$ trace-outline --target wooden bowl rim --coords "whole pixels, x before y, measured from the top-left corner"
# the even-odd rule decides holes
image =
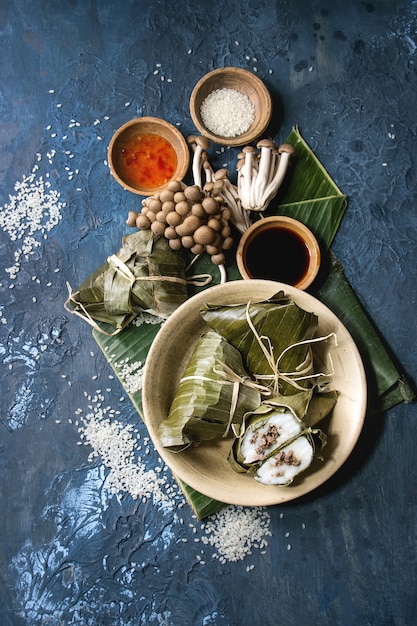
[[[193,122],[200,133],[204,135],[217,144],[233,147],[237,147],[252,143],[263,134],[268,126],[272,116],[272,101],[271,96],[264,82],[255,74],[243,68],[232,67],[216,68],[209,72],[199,79],[192,91],[190,99],[190,112]],[[262,102],[262,106],[257,106],[258,117],[247,131],[235,137],[223,137],[216,135],[204,126],[199,113],[199,107],[202,105],[198,103],[199,95],[204,87],[212,82],[217,78],[228,75],[234,76],[243,80],[242,84],[246,86],[250,86],[250,91],[256,94]],[[219,86],[213,88],[207,92],[207,95],[217,88],[223,88]],[[243,92],[249,91],[246,88]],[[238,90],[237,85],[234,89]]]
[[[300,221],[287,216],[271,216],[259,220],[250,226],[244,233],[240,239],[236,254],[236,261],[240,273],[245,280],[251,280],[254,278],[248,272],[244,261],[245,255],[245,248],[257,233],[272,223],[287,228],[300,236],[305,243],[309,251],[309,265],[304,278],[292,287],[303,290],[308,288],[316,278],[320,268],[321,260],[321,253],[319,244],[316,238],[310,229]]]
[[[177,179],[182,180],[187,172],[189,166],[190,158],[189,147],[182,133],[171,123],[161,118],[150,116],[144,116],[129,120],[117,129],[114,133],[108,147],[108,163],[111,173],[118,183],[125,189],[133,193],[144,196],[150,196],[166,188],[167,184],[162,185],[154,188],[144,189],[139,188],[132,185],[121,177],[117,169],[116,160],[114,152],[118,142],[121,142],[123,135],[127,134],[137,126],[142,126],[142,131],[159,135],[171,143],[177,155],[177,167],[174,175],[171,180]],[[143,130],[147,128],[151,130]]]

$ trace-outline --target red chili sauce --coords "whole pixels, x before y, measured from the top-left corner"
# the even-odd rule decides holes
[[[151,189],[159,187],[170,180],[173,176],[176,170],[177,164],[177,157],[174,149],[170,143],[165,139],[155,134],[143,134],[135,136],[122,148],[120,158],[121,176],[130,181],[132,185],[143,189]]]

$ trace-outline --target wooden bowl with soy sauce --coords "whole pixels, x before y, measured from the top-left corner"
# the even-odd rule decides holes
[[[305,291],[313,282],[317,276],[320,267],[321,259],[320,247],[314,235],[302,222],[286,216],[271,216],[257,221],[243,234],[238,246],[236,259],[239,271],[244,279],[265,279],[284,283]]]

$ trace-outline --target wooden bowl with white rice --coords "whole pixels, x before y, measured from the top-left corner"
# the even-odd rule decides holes
[[[242,146],[253,142],[263,134],[268,126],[272,113],[272,101],[268,90],[262,80],[248,70],[234,67],[227,67],[213,70],[201,78],[193,89],[190,100],[190,111],[193,122],[200,133],[216,143],[228,146]]]

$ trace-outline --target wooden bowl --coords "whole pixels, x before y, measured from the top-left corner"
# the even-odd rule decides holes
[[[189,148],[183,136],[178,129],[163,119],[152,117],[140,117],[126,123],[115,132],[108,147],[108,161],[111,173],[120,185],[131,192],[145,196],[149,196],[165,188],[170,180],[182,180],[188,169],[190,158]],[[136,141],[140,135],[155,135],[164,140],[173,148],[175,155],[172,174],[159,184],[151,186],[142,186],[136,182],[131,172],[123,165],[122,150],[131,149],[132,143]],[[157,166],[156,162],[151,162],[152,168]]]
[[[270,121],[272,113],[272,102],[270,94],[263,82],[254,74],[244,69],[233,67],[227,67],[211,71],[200,79],[193,89],[190,100],[190,111],[193,122],[201,134],[206,136],[215,143],[228,146],[243,146],[254,141],[264,133]],[[210,131],[203,122],[201,114],[201,107],[206,98],[213,92],[222,89],[232,89],[248,97],[254,107],[254,119],[248,130],[239,135],[232,137],[219,136]]]
[[[290,284],[298,289],[305,290],[311,285],[317,276],[320,267],[321,259],[320,247],[314,235],[301,221],[285,216],[271,216],[257,221],[245,231],[239,243],[236,255],[237,265],[240,273],[244,279],[266,279]]]
[[[143,409],[145,422],[158,453],[171,469],[173,473],[191,487],[209,497],[226,503],[247,506],[264,506],[284,503],[309,493],[327,481],[346,462],[356,443],[363,427],[366,409],[367,387],[362,361],[353,339],[341,321],[325,305],[308,293],[283,284],[271,281],[257,280],[246,281],[238,280],[209,288],[190,298],[175,311],[164,324],[154,340],[146,360],[142,390]],[[200,314],[200,307],[206,303],[219,304],[233,304],[270,298],[282,290],[304,310],[314,312],[318,317],[318,327],[316,335],[322,337],[334,333],[338,341],[320,342],[316,344],[321,362],[332,372],[330,387],[340,392],[331,416],[326,419],[324,429],[329,440],[323,451],[323,460],[316,460],[292,485],[285,487],[259,484],[251,475],[236,473],[226,460],[233,441],[227,438],[190,447],[179,453],[162,447],[159,436],[159,425],[167,416],[181,377],[197,342],[208,327]]]

